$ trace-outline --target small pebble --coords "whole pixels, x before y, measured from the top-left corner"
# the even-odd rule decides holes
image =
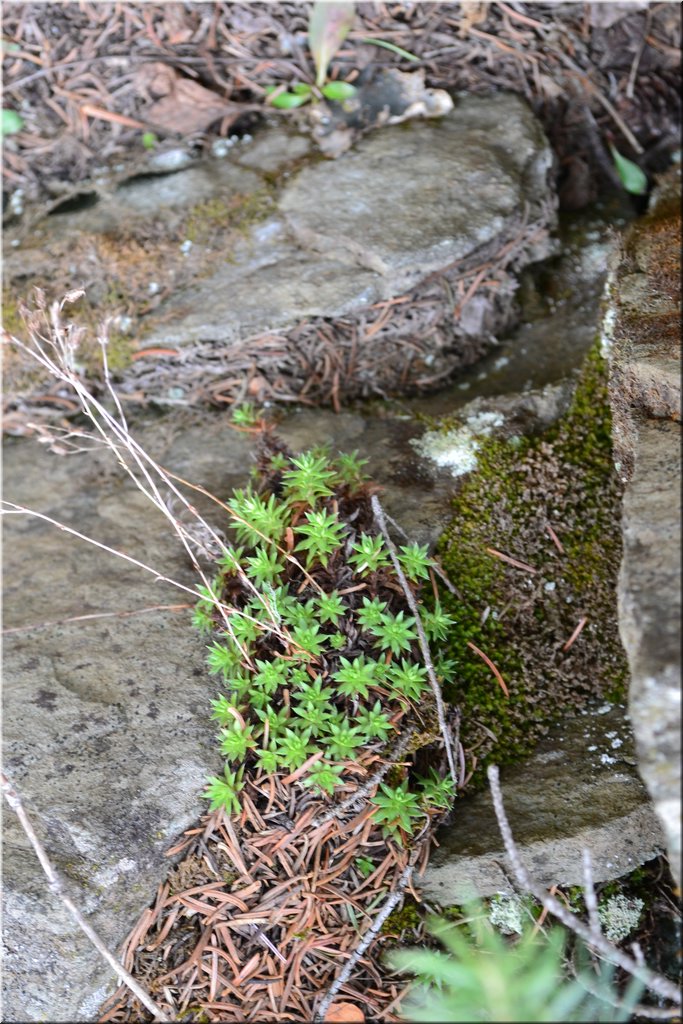
[[[181,170],[185,168],[193,162],[193,158],[184,148],[176,147],[176,148],[151,154],[149,158],[149,166],[153,169],[162,172],[168,173]]]
[[[230,139],[219,138],[214,140],[212,143],[211,148],[212,155],[217,158],[224,158],[230,150],[233,144]]]
[[[131,317],[127,315],[123,315],[116,317],[114,321],[115,325],[122,334],[128,334],[133,326],[133,321]]]

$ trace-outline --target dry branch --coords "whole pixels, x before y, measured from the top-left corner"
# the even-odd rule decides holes
[[[62,881],[50,861],[45,850],[37,836],[22,804],[20,797],[3,772],[2,774],[2,790],[9,806],[14,811],[36,854],[47,879],[50,890],[58,896],[84,933],[120,979],[153,1015],[155,1020],[166,1022],[170,1020],[148,994],[110,952],[66,892]]]
[[[371,500],[372,510],[379,528],[387,545],[394,569],[402,586],[406,600],[415,619],[420,649],[435,698],[438,720],[454,785],[458,787],[459,774],[457,770],[449,732],[445,717],[445,712],[441,688],[435,672],[428,643],[415,598],[403,572],[394,544],[389,534],[383,509],[376,495],[372,495]]]
[[[577,935],[607,960],[616,964],[629,974],[642,982],[648,989],[678,1005],[682,1002],[679,988],[667,979],[657,974],[625,953],[605,938],[601,931],[584,923],[569,911],[540,885],[532,880],[521,860],[505,813],[499,779],[499,767],[491,765],[487,770],[497,822],[513,871],[520,886],[534,896],[555,917],[566,927]]]

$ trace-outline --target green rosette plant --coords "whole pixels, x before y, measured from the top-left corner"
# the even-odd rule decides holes
[[[266,427],[262,438],[257,470],[248,488],[236,490],[226,505],[237,548],[227,544],[217,560],[217,574],[195,607],[194,620],[201,632],[214,634],[207,646],[208,671],[220,681],[220,692],[211,702],[211,718],[219,727],[218,742],[225,761],[224,775],[211,777],[205,795],[213,808],[223,806],[228,813],[238,813],[245,780],[280,774],[323,802],[335,799],[354,779],[359,766],[389,755],[403,728],[417,717],[422,731],[430,714],[431,690],[418,641],[417,625],[395,570],[389,549],[373,515],[371,497],[375,489],[364,477],[358,453],[334,457],[322,447],[297,455],[288,452]],[[372,819],[384,835],[400,843],[450,807],[454,796],[452,783],[433,769],[428,780],[409,770],[410,757],[401,756],[390,780],[374,786]],[[433,564],[426,547],[407,544],[394,551],[416,600]],[[450,622],[438,606],[424,618],[427,634],[438,639]],[[227,620],[217,605],[231,608]]]

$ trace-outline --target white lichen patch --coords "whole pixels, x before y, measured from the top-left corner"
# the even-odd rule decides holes
[[[628,898],[622,894],[610,896],[598,909],[598,913],[606,938],[611,941],[617,943],[622,941],[637,928],[644,903],[640,898]]]
[[[427,431],[422,437],[414,439],[410,442],[421,456],[433,462],[439,469],[449,469],[454,477],[473,471],[477,465],[477,453],[481,446],[481,440],[489,436],[505,422],[502,414],[495,412],[481,412],[469,416],[461,427],[442,432],[438,431]]]
[[[491,924],[504,934],[522,934],[524,929],[525,908],[521,899],[516,894],[498,893],[491,897],[488,916]]]

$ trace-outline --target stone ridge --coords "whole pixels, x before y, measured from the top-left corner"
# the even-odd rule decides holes
[[[636,737],[640,771],[666,833],[672,873],[681,884],[681,664],[680,641],[681,601],[681,465],[680,388],[681,366],[680,266],[681,202],[680,166],[669,172],[656,191],[649,213],[628,232],[620,261],[612,273],[605,322],[606,334],[611,336],[611,396],[615,461],[626,484],[623,502],[623,554],[618,589],[620,634],[628,657],[631,674],[629,709]]]

